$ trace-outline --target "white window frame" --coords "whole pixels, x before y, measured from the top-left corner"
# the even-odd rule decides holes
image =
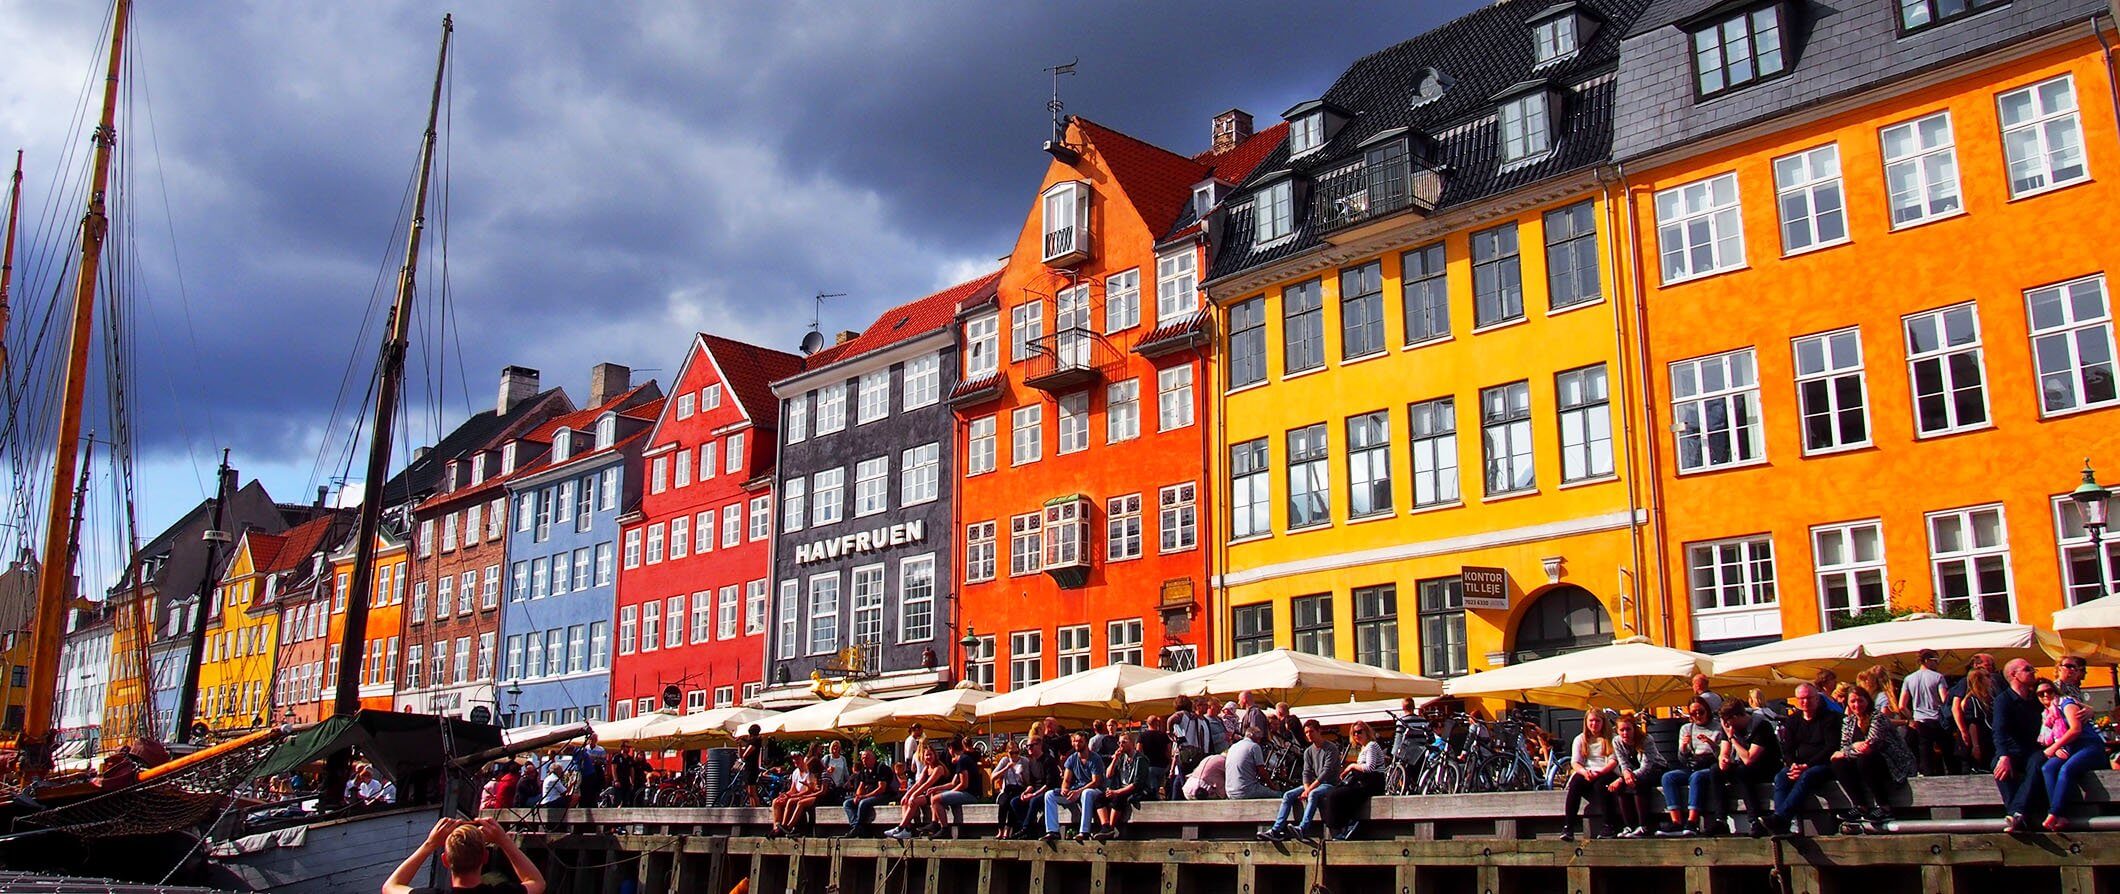
[[[1037,462],[1042,458],[1042,403],[1034,403],[1011,410],[1011,466],[1019,466]]]
[[[1042,261],[1050,261],[1078,252],[1087,252],[1089,243],[1090,193],[1088,184],[1081,181],[1062,181],[1047,188],[1041,195],[1041,241]],[[1063,229],[1072,228],[1071,237],[1064,246],[1055,246],[1052,237]]]
[[[846,382],[836,382],[818,389],[817,415],[815,431],[818,436],[839,432],[846,427]]]
[[[841,639],[838,623],[840,607],[840,579],[837,571],[809,576],[805,596],[807,606],[804,645],[806,654],[813,656],[830,654],[838,650]],[[820,587],[828,582],[829,588]]]
[[[1277,182],[1258,190],[1251,202],[1254,225],[1253,242],[1255,246],[1263,246],[1294,236],[1292,190],[1292,180],[1285,178]]]
[[[844,488],[845,468],[835,467],[814,473],[811,478],[812,526],[822,526],[840,521],[844,512]]]
[[[800,644],[801,585],[796,579],[782,579],[779,584],[775,656],[784,661],[796,658]]]
[[[1997,94],[1998,117],[2005,156],[2005,172],[2012,199],[2024,198],[2089,180],[2090,173],[2072,74],[2065,74]],[[2025,99],[2029,117],[2011,122],[2013,100]],[[2075,169],[2073,176],[2059,176],[2071,167]],[[2046,88],[2061,87],[2058,97]],[[2072,138],[2074,146],[2065,145]]]
[[[882,645],[884,639],[884,614],[886,566],[883,562],[854,567],[851,572],[850,583],[851,606],[848,642],[868,646]]]
[[[1577,42],[1576,17],[1571,13],[1551,17],[1536,23],[1533,28],[1535,56],[1535,66],[1541,66],[1574,54],[1578,48]]]
[[[1679,475],[1754,465],[1767,461],[1756,352],[1751,347],[1673,362],[1669,365],[1675,455]],[[1687,406],[1695,406],[1694,415],[1705,421],[1711,406],[1721,406],[1724,425],[1720,430],[1728,442],[1725,459],[1716,461],[1709,443],[1715,432],[1705,429],[1695,431],[1679,420]],[[1699,386],[1703,370],[1718,365],[1723,385],[1712,389]],[[1685,449],[1689,438],[1698,440],[1698,458],[1689,464]],[[1680,394],[1680,375],[1688,375],[1695,384],[1686,394]],[[1735,423],[1732,408],[1744,410],[1745,422]],[[1739,372],[1745,373],[1746,384],[1735,384]]]
[[[738,502],[721,507],[722,548],[733,548],[744,542],[744,503]]]
[[[1993,425],[1987,374],[1985,370],[1983,329],[1977,304],[1971,301],[1904,315],[1901,321],[1901,332],[1906,352],[1910,405],[1916,439],[1922,439],[1987,428]],[[1934,429],[1924,429],[1921,415],[1920,368],[1925,363],[1934,363],[1942,390],[1939,395],[1950,424]],[[1971,421],[1963,420],[1956,395],[1969,387],[1977,388],[1980,396],[1980,419]],[[1961,354],[1971,354],[1977,381],[1969,386],[1957,381],[1951,358]],[[1971,322],[1971,340],[1954,344],[1948,322],[1954,315]],[[1918,326],[1933,327],[1935,346],[1925,350],[1917,348],[1914,329]]]
[[[782,486],[783,530],[787,532],[801,531],[805,526],[806,516],[808,478],[801,476],[785,479]]]
[[[986,313],[967,319],[964,328],[964,377],[968,380],[975,380],[997,374],[999,366],[999,313]]]
[[[1800,336],[1791,341],[1796,403],[1799,414],[1798,429],[1804,455],[1810,456],[1864,448],[1873,444],[1874,430],[1870,417],[1865,358],[1858,326]],[[1851,409],[1844,405],[1839,382],[1850,377],[1854,380],[1856,407],[1862,429],[1861,438],[1849,439],[1841,418]],[[1830,443],[1820,446],[1812,445],[1810,421],[1815,416],[1823,416],[1830,431]],[[1827,390],[1824,409],[1813,407],[1805,389],[1808,384],[1822,382]],[[1821,367],[1806,370],[1806,348],[1814,345]],[[1845,347],[1853,356],[1841,356]]]
[[[1010,308],[1010,363],[1024,362],[1034,355],[1037,341],[1044,337],[1045,331],[1042,299],[1032,299]]]
[[[1159,554],[1167,554],[1192,550],[1198,547],[1198,495],[1196,482],[1184,482],[1160,488],[1158,493],[1159,517]]]
[[[1091,628],[1089,624],[1060,626],[1056,630],[1056,679],[1062,678],[1091,669],[1093,660],[1092,655]]]
[[[2053,519],[2064,606],[2073,606],[2120,591],[2120,537],[2104,536],[2096,548],[2102,554],[2094,559],[2103,565],[2103,571],[2087,580],[2078,580],[2072,558],[2079,553],[2089,553],[2093,547],[2092,538],[2084,525],[2081,506],[2068,493],[2051,497]],[[2110,490],[2120,484],[2105,484]]]
[[[808,439],[810,393],[792,396],[786,400],[786,423],[784,427],[784,438],[787,443],[799,443]]]
[[[1196,422],[1193,365],[1189,362],[1162,369],[1157,371],[1158,389],[1157,403],[1159,432],[1171,431],[1192,426]]]
[[[934,609],[937,578],[936,560],[933,553],[905,557],[899,561],[898,589],[899,593],[898,643],[906,644],[933,640],[935,627]]]
[[[1145,659],[1143,618],[1137,618],[1111,620],[1106,622],[1106,633],[1105,652],[1107,665],[1128,664],[1143,666]]]
[[[1177,248],[1160,253],[1157,257],[1156,307],[1156,325],[1162,325],[1196,312],[1200,306],[1198,283],[1198,256],[1195,247],[1189,242]]]
[[[762,578],[746,582],[744,586],[745,635],[757,635],[766,632],[769,607],[767,581]]]
[[[1662,283],[1667,286],[1746,267],[1741,192],[1737,174],[1733,171],[1658,191],[1654,196]]]
[[[763,495],[751,498],[748,502],[748,541],[755,542],[766,539],[772,532],[771,495]]]
[[[853,516],[859,518],[881,513],[890,508],[889,491],[890,464],[888,455],[860,460],[856,463]]]
[[[1872,608],[1888,607],[1890,603],[1890,581],[1886,541],[1883,534],[1881,520],[1870,519],[1813,526],[1809,530],[1813,562],[1815,594],[1827,630],[1833,629],[1832,619],[1837,615],[1826,603],[1826,583],[1832,579],[1840,579],[1847,587],[1852,601],[1844,617],[1849,617]],[[1855,534],[1866,529],[1874,530],[1878,553],[1873,561],[1853,558],[1853,542]],[[1825,563],[1822,538],[1825,534],[1839,537],[1851,560],[1831,564]],[[1866,576],[1874,573],[1879,599],[1875,605],[1864,605],[1859,598],[1860,581]]]
[[[907,360],[903,367],[902,403],[905,410],[912,410],[932,405],[940,402],[940,354],[930,353]]]
[[[2120,404],[2120,391],[2111,382],[2120,365],[2114,356],[2115,342],[2107,283],[2102,273],[2026,290],[2024,294],[2041,418],[2051,418]],[[2100,339],[2108,396],[2092,401],[2088,389],[2091,377],[2083,359],[2086,342]],[[2066,369],[2049,369],[2046,365],[2047,346],[2058,346],[2058,353],[2066,356]],[[2067,405],[2057,406],[2049,383],[2061,383],[2065,377]],[[2054,314],[2043,324],[2038,317],[2038,307],[2049,297]],[[2078,306],[2088,300],[2096,300],[2096,315],[2084,315]]]
[[[1009,573],[1011,577],[1034,575],[1042,570],[1043,553],[1042,546],[1042,510],[1011,516],[1010,559]]]
[[[1891,229],[1898,230],[1960,214],[1965,211],[1960,172],[1955,153],[1955,128],[1947,109],[1881,128],[1879,132]],[[1893,190],[1894,177],[1910,171],[1915,176],[1911,190]],[[1911,138],[1911,142],[1895,149],[1893,140],[1902,134]],[[1924,125],[1941,123],[1941,141],[1930,142],[1937,131]]]
[[[1553,94],[1549,90],[1539,89],[1503,102],[1497,109],[1497,122],[1504,165],[1522,164],[1545,156],[1552,151]]]
[[[1106,390],[1106,444],[1113,444],[1138,438],[1140,433],[1139,397],[1141,380],[1137,377],[1111,383]]]
[[[995,580],[997,571],[996,521],[990,520],[966,524],[966,584]]]
[[[1113,562],[1137,559],[1143,555],[1143,501],[1140,492],[1108,498],[1106,502],[1107,561]]]
[[[970,420],[967,426],[967,477],[994,472],[997,461],[997,417],[990,415]]]
[[[1126,330],[1140,324],[1140,268],[1134,268],[1109,275],[1105,280],[1105,299],[1103,307],[1103,331],[1108,334]]]
[[[1778,576],[1773,539],[1768,533],[1686,544],[1686,578],[1690,611],[1697,616],[1770,610],[1779,605]],[[1738,598],[1733,602],[1729,597],[1734,593]]]
[[[1032,685],[1043,681],[1042,645],[1043,639],[1041,630],[1011,631],[1010,688],[1014,689]]]
[[[1288,120],[1289,127],[1287,139],[1291,158],[1303,155],[1321,148],[1326,143],[1323,111],[1316,111]]]
[[[1062,455],[1086,450],[1089,445],[1089,392],[1077,391],[1059,397],[1056,401],[1058,413],[1058,434],[1057,453]]]
[[[1946,571],[1956,566],[1969,587],[1978,587],[1982,562],[1999,559],[2001,565],[2002,589],[1999,593],[1977,593],[1970,590],[1961,599],[1966,603],[1972,620],[2008,623],[2014,623],[2018,614],[2015,601],[2014,572],[2010,553],[2007,520],[2003,504],[1994,503],[1925,513],[1936,612],[1946,614],[1951,611],[1950,598],[1945,592]],[[1984,545],[1976,543],[1976,518],[1992,515],[1995,541]],[[1946,549],[1942,543],[1941,530],[1946,523],[1956,525],[1961,539],[1956,548]],[[1986,612],[1986,602],[1998,597],[2005,607],[2006,617],[1991,617]]]
[[[886,368],[865,373],[857,379],[857,425],[879,421],[890,416],[890,370]]]
[[[904,507],[929,503],[939,498],[939,478],[940,458],[939,443],[930,443],[903,450],[900,459],[900,493],[899,506]]]
[[[1776,205],[1784,257],[1792,256],[1844,244],[1850,241],[1845,192],[1837,143],[1828,143],[1775,158],[1772,163],[1777,193]]]

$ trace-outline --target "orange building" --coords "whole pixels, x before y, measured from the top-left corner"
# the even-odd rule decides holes
[[[1115,662],[1183,667],[1193,665],[1209,635],[1202,604],[1207,582],[1205,452],[1212,442],[1203,388],[1211,342],[1198,283],[1203,254],[1193,222],[1279,138],[1279,130],[1253,136],[1243,112],[1218,117],[1217,142],[1209,152],[1189,159],[1077,117],[1054,142],[1039,194],[997,283],[995,297],[960,309],[962,380],[952,393],[961,481],[957,515],[965,541],[956,563],[961,589],[960,626],[977,639],[966,677],[1003,690]]]
[[[2111,210],[2120,203],[2113,84],[2089,17],[2104,3],[1868,4],[1831,17],[1793,16],[1776,3],[1638,27],[1622,49],[1620,137],[1637,248],[1637,311],[1645,322],[1643,431],[1652,432],[1665,555],[1681,644],[1712,651],[1918,610],[2046,625],[2051,611],[2100,592],[2099,564],[2067,499],[2086,453],[2106,472],[2120,466],[2108,276],[2120,268]],[[1694,40],[1717,29],[1753,35],[1734,44]]]
[[[369,608],[364,631],[365,648],[360,656],[340,656],[339,651],[343,635],[356,537],[350,537],[329,556],[334,575],[328,589],[332,596],[326,643],[330,653],[317,695],[322,715],[331,715],[340,660],[360,660],[358,691],[362,708],[411,711],[413,707],[395,704],[407,567],[407,548],[402,522],[386,519],[377,536],[374,583],[368,596]]]

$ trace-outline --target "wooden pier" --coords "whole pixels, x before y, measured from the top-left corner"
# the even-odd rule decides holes
[[[1131,840],[1083,843],[993,840],[994,808],[967,807],[967,837],[928,840],[842,839],[844,816],[836,809],[820,810],[817,831],[802,839],[766,839],[764,810],[648,809],[496,812],[544,867],[555,893],[588,894],[677,891],[724,892],[747,880],[751,894],[965,894],[976,891],[1088,894],[1302,894],[1505,894],[1509,892],[1564,892],[1568,894],[1954,894],[2120,894],[2120,830],[2007,835],[1999,831],[2000,804],[1991,780],[1982,776],[1916,781],[1895,813],[1904,820],[1950,830],[1884,835],[1561,841],[1559,792],[1377,799],[1360,841],[1268,844],[1253,840],[1276,806],[1274,801],[1151,803],[1138,812]],[[2111,815],[2120,774],[2103,774],[2079,818]],[[886,809],[877,821],[895,823],[895,810]],[[1806,824],[1827,819],[1823,804]]]

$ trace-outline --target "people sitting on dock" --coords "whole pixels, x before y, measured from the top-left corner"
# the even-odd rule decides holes
[[[990,770],[990,774],[995,790],[994,800],[997,810],[997,839],[1007,839],[1020,818],[1018,805],[1025,788],[1026,766],[1024,742],[1011,737],[1004,741],[1001,752]]]
[[[2068,694],[2059,681],[2039,683],[2036,697],[2045,707],[2042,736],[2044,761],[2040,772],[2049,807],[2048,815],[2040,826],[2048,831],[2061,831],[2069,822],[2063,815],[2083,775],[2106,765],[2106,750],[2101,736],[2092,721],[2090,709],[2076,696]]]
[[[1325,798],[1321,818],[1328,833],[1338,840],[1352,840],[1357,832],[1362,814],[1373,797],[1383,792],[1389,758],[1367,723],[1358,722],[1349,725],[1346,732],[1353,757],[1341,770],[1333,787]]]
[[[1997,690],[1995,701],[1993,740],[1996,760],[1992,773],[2005,804],[2004,832],[2012,832],[2045,819],[2046,811],[2042,765],[2046,759],[2044,745],[2038,741],[2042,728],[2042,708],[2036,698],[2037,676],[2029,661],[2020,658],[2009,661],[2003,671],[2007,685]]]
[[[1857,687],[1849,692],[1845,703],[1839,747],[1830,758],[1831,772],[1854,806],[1840,816],[1843,824],[1864,822],[1880,824],[1891,820],[1889,803],[1892,795],[1914,772],[1915,759],[1905,740],[1875,708],[1875,697],[1865,688]]]
[[[1976,664],[1982,656],[1975,656],[1975,663],[1954,691],[1951,704],[1952,720],[1956,727],[1962,750],[1961,762],[1970,773],[1992,772],[1994,762],[1993,725],[1995,692],[1998,687],[1998,675],[1990,669]]]
[[[850,790],[853,767],[853,762],[846,753],[844,741],[835,739],[829,743],[826,753],[817,761],[818,773],[823,790],[817,803],[823,806],[838,806],[844,801]]]
[[[1324,798],[1331,792],[1338,780],[1341,763],[1339,750],[1315,720],[1304,722],[1302,729],[1308,745],[1302,754],[1300,784],[1284,792],[1281,797],[1281,804],[1273,825],[1259,835],[1261,841],[1285,841],[1292,837],[1307,837],[1309,829],[1322,809]],[[1291,829],[1291,819],[1297,820]]]
[[[1750,830],[1755,837],[1769,833],[1790,834],[1797,831],[1796,812],[1819,785],[1832,775],[1830,761],[1841,741],[1843,713],[1828,709],[1823,695],[1815,686],[1800,683],[1792,700],[1793,711],[1783,722],[1783,735],[1786,739],[1785,767],[1775,776],[1771,814],[1763,820],[1755,819]]]
[[[1582,804],[1587,800],[1598,810],[1603,826],[1593,837],[1608,837],[1615,832],[1609,785],[1619,776],[1614,745],[1607,728],[1606,714],[1592,709],[1584,714],[1582,732],[1572,741],[1570,751],[1571,773],[1565,785],[1563,841],[1575,841]]]
[[[932,821],[929,811],[933,797],[948,785],[952,777],[952,770],[937,751],[923,747],[916,753],[917,767],[910,770],[900,803],[902,807],[900,824],[884,832],[887,837],[903,840],[912,838],[917,829],[925,829]]]
[[[1142,776],[1142,793],[1146,800],[1165,800],[1172,790],[1171,780],[1176,751],[1172,737],[1165,730],[1164,718],[1153,714],[1136,735]]]
[[[896,777],[892,771],[883,765],[874,749],[863,748],[851,778],[849,791],[843,802],[849,827],[843,838],[861,837],[877,806],[889,803],[894,797]]]
[[[1759,793],[1760,787],[1771,786],[1782,765],[1782,748],[1772,715],[1763,707],[1748,707],[1748,703],[1726,703],[1719,717],[1725,736],[1718,759],[1719,777],[1743,804],[1753,820],[1761,819],[1771,808],[1771,802],[1762,802]]]
[[[381,894],[545,894],[546,882],[536,865],[492,818],[469,820],[444,817],[437,823],[419,847],[396,868],[380,888]],[[438,849],[441,853],[440,861],[449,878],[448,888],[413,886],[422,866]],[[489,847],[500,850],[517,880],[498,883],[486,882],[485,875]]]
[[[773,828],[768,837],[798,834],[798,827],[803,824],[822,793],[822,784],[815,771],[811,756],[805,752],[798,752],[792,757],[793,768],[787,789],[773,803]]]
[[[1669,837],[1689,837],[1708,834],[1721,821],[1718,760],[1726,741],[1725,733],[1705,695],[1698,694],[1686,710],[1686,721],[1680,728],[1674,766],[1663,773],[1662,789],[1669,822],[1660,834]]]
[[[985,799],[984,769],[979,755],[966,736],[958,735],[949,742],[948,749],[950,776],[948,782],[933,794],[929,809],[931,818],[926,830],[931,834],[939,834],[946,823],[954,819],[961,824],[964,806]]]
[[[1002,837],[1026,839],[1034,837],[1038,824],[1043,818],[1048,797],[1057,791],[1061,783],[1061,770],[1057,756],[1048,750],[1045,739],[1032,737],[1027,739],[1023,747],[1025,753],[1022,762],[1022,790],[1013,803],[1006,808],[1015,818],[1014,826],[1003,822]]]
[[[1228,758],[1225,752],[1215,752],[1207,755],[1186,777],[1181,786],[1182,797],[1187,800],[1213,800],[1225,797],[1227,777],[1226,767]]]
[[[1619,838],[1635,838],[1650,835],[1650,822],[1657,814],[1655,808],[1656,789],[1666,762],[1654,739],[1648,736],[1641,716],[1627,713],[1620,718],[1613,742],[1616,776],[1606,785],[1620,814]]]
[[[1265,784],[1264,777],[1266,766],[1265,742],[1268,734],[1265,724],[1245,726],[1242,737],[1234,743],[1225,755],[1223,790],[1224,796],[1231,800],[1276,798],[1281,795]]]
[[[1078,818],[1079,826],[1074,836],[1076,841],[1086,841],[1093,828],[1096,808],[1104,790],[1104,768],[1095,754],[1088,749],[1088,738],[1079,732],[1072,736],[1073,753],[1069,755],[1062,769],[1060,787],[1047,795],[1045,809],[1046,831],[1043,837],[1046,842],[1056,841],[1061,835],[1060,810],[1064,805]]]
[[[1100,828],[1090,836],[1100,840],[1110,840],[1120,836],[1134,809],[1139,805],[1153,785],[1146,772],[1145,760],[1139,748],[1137,734],[1130,732],[1116,736],[1115,751],[1106,769],[1106,788],[1097,812]]]

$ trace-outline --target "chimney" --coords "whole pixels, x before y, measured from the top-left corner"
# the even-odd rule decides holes
[[[1240,109],[1231,109],[1215,116],[1212,120],[1212,137],[1210,151],[1216,153],[1226,152],[1250,138],[1254,133],[1252,115]]]
[[[539,389],[540,372],[535,369],[511,365],[503,368],[500,378],[497,408],[497,414],[506,415],[522,401],[536,394]]]
[[[842,330],[836,333],[834,340],[834,346],[842,345],[858,337],[860,333],[854,330]]]
[[[328,486],[318,486],[316,490],[316,498],[313,507],[320,509],[324,508],[329,490]]]
[[[622,394],[630,388],[630,369],[625,366],[609,362],[595,365],[591,372],[588,407],[597,407]]]

